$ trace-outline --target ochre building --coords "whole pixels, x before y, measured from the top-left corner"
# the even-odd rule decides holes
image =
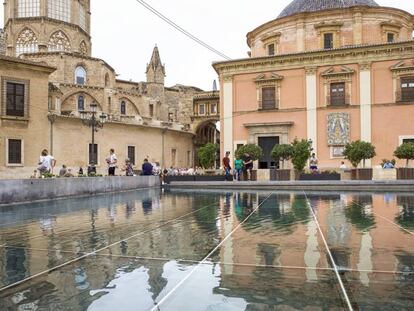
[[[231,151],[233,155],[238,146],[249,143],[259,144],[264,149],[264,154],[257,164],[259,170],[279,165],[269,156],[274,144],[292,142],[295,138],[311,140],[321,168],[338,168],[343,158],[342,154],[344,147],[350,141],[361,140],[373,143],[378,154],[369,165],[379,165],[384,158],[391,159],[397,145],[414,140],[414,50],[413,31],[414,15],[396,8],[382,7],[372,0],[338,1],[295,0],[290,3],[277,18],[258,27],[247,34],[247,42],[250,48],[249,58],[223,62],[218,62],[213,65],[220,77],[220,109],[222,122],[221,141],[221,152]]]
[[[38,166],[38,157],[42,149],[47,148],[58,161],[58,167],[64,164],[77,171],[81,167],[85,168],[93,162],[97,164],[98,172],[104,173],[109,149],[114,148],[121,167],[127,157],[138,167],[146,157],[164,167],[189,167],[194,165],[193,139],[195,130],[192,125],[193,96],[203,90],[197,88],[180,85],[165,88],[164,81],[166,73],[158,48],[154,48],[150,61],[146,68],[147,82],[124,81],[117,79],[116,70],[103,60],[93,57],[90,30],[91,17],[89,0],[6,0],[4,5],[5,15],[4,29],[0,33],[0,52],[7,56],[0,59],[5,66],[0,66],[1,88],[0,145],[0,178],[29,177]],[[82,118],[91,118],[91,104],[96,105],[97,119],[105,121],[103,128],[96,132],[93,146],[91,128],[82,123]]]

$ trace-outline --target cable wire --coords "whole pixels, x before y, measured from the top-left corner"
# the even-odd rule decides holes
[[[231,58],[211,46],[200,39],[193,35],[189,32],[178,25],[170,19],[154,8],[144,1],[142,0],[136,0],[138,3],[151,12],[170,25],[177,30],[197,43],[206,48],[212,52],[227,60],[231,60]]]

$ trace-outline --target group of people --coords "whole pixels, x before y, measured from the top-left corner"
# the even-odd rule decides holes
[[[234,161],[234,168],[233,175],[235,180],[239,181],[243,178],[242,177],[243,172],[246,172],[247,176],[247,180],[249,181],[251,180],[253,165],[253,161],[251,156],[247,153],[245,153],[242,158],[240,157],[236,157]],[[230,177],[232,170],[232,168],[230,162],[230,153],[231,152],[227,151],[222,161],[223,163],[223,167],[225,171],[225,180],[228,181]]]

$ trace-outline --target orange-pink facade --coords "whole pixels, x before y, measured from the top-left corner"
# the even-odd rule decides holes
[[[414,141],[414,63],[414,43],[412,36],[414,26],[414,16],[407,12],[392,8],[356,6],[351,8],[326,10],[309,13],[300,13],[274,20],[258,27],[247,35],[248,44],[251,49],[250,58],[217,63],[213,65],[220,77],[221,119],[221,151],[234,153],[238,146],[249,143],[260,144],[261,137],[276,137],[278,143],[288,143],[297,138],[311,139],[321,168],[337,168],[343,160],[341,152],[346,143],[360,139],[375,144],[377,155],[371,162],[372,166],[379,165],[384,158],[391,159],[397,146],[404,142]],[[266,159],[257,164],[265,167]]]

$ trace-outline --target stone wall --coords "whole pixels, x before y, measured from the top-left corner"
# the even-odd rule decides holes
[[[0,55],[4,55],[5,53],[5,45],[4,30],[2,29],[0,29]]]
[[[29,202],[76,196],[94,195],[103,193],[159,187],[160,181],[158,177],[154,176],[138,176],[136,177],[111,177],[81,178],[67,178],[45,179],[6,180],[0,180],[0,205],[24,202]]]

